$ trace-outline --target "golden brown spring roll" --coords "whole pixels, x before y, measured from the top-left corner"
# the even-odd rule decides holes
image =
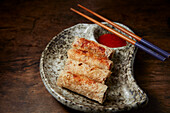
[[[103,84],[96,82],[95,81],[84,76],[72,74],[68,72],[64,71],[63,71],[57,79],[57,84],[58,86],[66,88],[72,91],[85,96],[91,99],[100,102],[98,103],[103,103],[104,99],[105,96],[104,96],[107,89],[107,86]]]
[[[98,67],[88,65],[80,61],[78,61],[71,59],[67,59],[64,70],[65,70],[72,73],[72,74],[76,74],[85,76],[96,81],[97,82],[104,84],[106,79],[109,77],[110,77],[111,73],[111,71],[104,69],[96,68]]]
[[[106,57],[108,58],[112,58],[113,54],[114,54],[114,50],[113,50],[110,48],[96,42],[90,40],[84,39],[86,38],[81,38],[75,37],[75,39],[73,43],[72,42],[72,47],[75,48],[83,50],[89,51],[100,56]]]
[[[98,67],[99,68],[106,69],[110,70],[112,67],[113,63],[112,61],[107,59],[108,58],[102,57],[98,57],[87,51],[85,51],[77,49],[70,49],[70,51],[69,49],[67,53],[68,57],[68,58],[79,61],[83,62],[89,65]]]

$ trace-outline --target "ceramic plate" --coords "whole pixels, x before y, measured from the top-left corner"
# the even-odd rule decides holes
[[[66,89],[58,87],[56,84],[57,77],[59,76],[61,70],[63,70],[65,62],[67,58],[67,50],[71,48],[71,44],[73,41],[75,36],[87,38],[87,39],[96,41],[95,39],[101,35],[109,32],[105,30],[99,26],[95,24],[78,24],[66,29],[61,32],[51,40],[43,52],[40,61],[40,72],[42,80],[44,84],[47,89],[58,101],[67,106],[74,109],[86,112],[115,112],[127,110],[141,106],[146,104],[148,99],[147,96],[137,84],[133,76],[133,64],[135,56],[137,50],[134,45],[127,43],[127,46],[116,48],[114,58],[112,59],[114,63],[113,74],[108,80],[106,84],[108,85],[108,90],[107,97],[104,103],[100,104],[95,101],[89,99],[85,97]],[[115,23],[117,24],[132,32],[129,28],[119,23]],[[114,29],[123,34],[123,33],[113,27],[112,28]],[[105,24],[109,26],[106,22]]]

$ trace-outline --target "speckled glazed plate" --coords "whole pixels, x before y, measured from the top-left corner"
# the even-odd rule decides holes
[[[44,84],[47,89],[58,101],[67,106],[74,109],[86,112],[94,112],[98,113],[105,112],[116,112],[120,111],[129,110],[133,108],[137,108],[146,104],[148,99],[147,96],[137,84],[133,76],[133,64],[135,56],[137,50],[134,45],[127,43],[127,46],[116,48],[114,58],[112,59],[114,63],[113,74],[106,83],[108,85],[107,96],[105,101],[102,105],[96,102],[78,94],[66,89],[57,86],[56,83],[57,78],[59,75],[61,70],[63,70],[65,62],[67,58],[67,50],[70,48],[75,36],[82,37],[95,41],[98,36],[109,32],[95,24],[78,24],[66,29],[61,32],[51,40],[43,52],[40,61],[40,72],[42,80]],[[116,23],[119,25],[132,32],[129,28],[119,23]],[[123,33],[121,32],[116,29],[118,32]],[[116,28],[111,27],[114,29]]]

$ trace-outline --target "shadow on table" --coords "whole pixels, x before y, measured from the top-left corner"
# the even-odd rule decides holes
[[[166,112],[162,111],[158,100],[152,96],[147,94],[147,95],[149,99],[148,104],[144,106],[137,109],[133,109],[127,112],[128,111],[124,112],[120,112],[123,113],[164,113]]]
[[[137,109],[133,109],[129,111],[119,112],[120,113],[164,113],[167,111],[162,111],[159,104],[158,100],[150,95],[148,95],[149,100],[147,105],[143,107]],[[85,113],[83,112],[82,112],[75,110],[63,105],[62,103],[62,105],[68,113]]]

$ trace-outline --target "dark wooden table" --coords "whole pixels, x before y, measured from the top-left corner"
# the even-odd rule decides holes
[[[41,54],[48,43],[52,38],[64,29],[72,26],[78,23],[91,23],[91,22],[70,11],[69,8],[72,7],[77,8],[76,4],[79,3],[103,15],[109,19],[125,24],[129,27],[138,35],[157,45],[170,53],[170,0],[126,0],[122,1],[108,0],[87,0],[82,1],[74,0],[2,0],[0,3],[0,113],[73,113],[78,112],[67,107],[61,104],[52,97],[48,92],[42,82],[39,71],[39,62]],[[134,70],[135,79],[141,88],[147,93],[149,100],[147,106],[133,111],[129,111],[129,113],[170,113],[170,61],[169,59],[164,62],[162,62],[147,54],[141,50],[138,50],[135,61]],[[100,21],[101,20],[89,14],[91,16]],[[82,10],[82,12],[88,13]]]

